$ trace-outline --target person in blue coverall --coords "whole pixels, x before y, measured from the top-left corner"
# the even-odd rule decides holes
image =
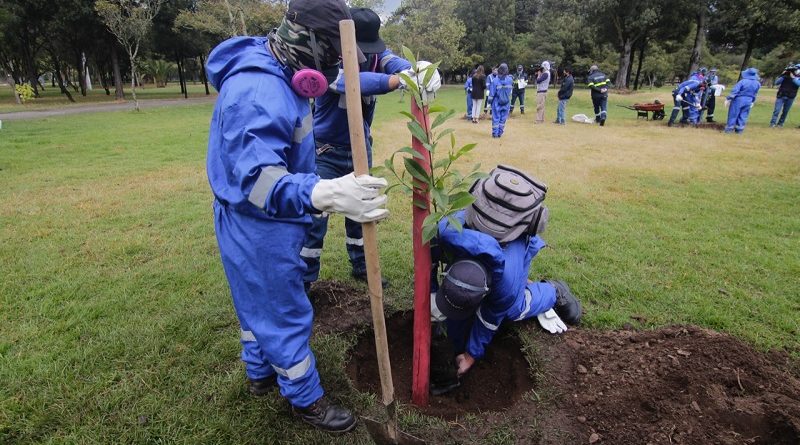
[[[306,266],[299,255],[313,215],[325,212],[341,213],[356,221],[377,221],[389,215],[385,208],[386,196],[380,193],[387,181],[366,175],[324,180],[315,173],[315,146],[309,97],[320,90],[302,88],[303,81],[318,84],[335,78],[340,58],[339,20],[352,18],[344,0],[292,0],[280,26],[267,37],[234,37],[219,44],[210,54],[206,68],[209,80],[219,92],[210,125],[207,164],[208,179],[215,198],[213,207],[215,230],[223,266],[229,285],[236,314],[240,324],[241,358],[245,365],[250,394],[261,395],[278,386],[281,394],[291,404],[293,415],[327,432],[345,432],[355,428],[356,419],[346,408],[327,402],[309,343],[314,312],[302,285]]]
[[[360,65],[362,104],[368,161],[371,168],[372,152],[372,138],[370,129],[377,103],[376,95],[388,93],[403,86],[402,79],[394,74],[411,69],[410,62],[397,56],[387,48],[379,33],[381,22],[378,14],[367,8],[350,8],[355,23],[357,44],[368,60]],[[316,172],[323,180],[345,176],[353,171],[353,163],[345,97],[343,70],[339,70],[341,74],[324,95],[316,100],[314,108],[314,135],[316,143]],[[304,277],[307,290],[319,277],[321,255],[328,226],[328,215],[322,214],[314,217],[301,254],[308,267]],[[348,218],[345,221],[345,245],[351,265],[351,275],[358,280],[366,281],[366,267],[361,224]],[[440,80],[432,80],[431,85]],[[384,278],[384,287],[388,282]]]
[[[589,70],[589,74],[587,80],[591,93],[591,98],[595,115],[595,122],[604,127],[607,117],[607,112],[608,92],[611,85],[610,79],[599,69],[597,65],[592,65]]]
[[[472,119],[472,99],[471,95],[472,89],[472,76],[475,74],[473,69],[468,76],[466,81],[464,85],[466,96],[466,102],[467,112],[464,119]]]
[[[797,95],[798,87],[800,87],[800,64],[787,67],[781,75],[777,79],[775,83],[779,87],[777,92],[775,104],[772,117],[770,121],[770,128],[782,127]]]
[[[761,85],[757,69],[751,67],[742,72],[742,79],[735,85],[726,99],[725,106],[729,107],[727,123],[724,132],[727,133],[735,132],[739,134],[743,132],[747,122],[751,108],[755,105],[755,101]]]
[[[497,76],[491,83],[489,91],[489,99],[491,103],[492,113],[492,138],[499,138],[503,135],[506,122],[509,116],[510,102],[513,86],[513,82],[512,78],[509,74],[507,64],[503,63],[498,67]]]
[[[694,72],[690,78],[680,84],[672,93],[674,101],[674,106],[668,122],[668,126],[672,127],[679,113],[682,113],[681,124],[688,123],[696,126],[699,119],[699,113],[702,106],[700,103],[701,96],[702,78]]]
[[[454,216],[464,228],[460,232],[445,218],[439,224],[438,251],[434,251],[435,259],[449,258],[450,266],[446,270],[440,287],[434,279],[431,287],[436,293],[433,299],[432,316],[436,319],[445,319],[447,335],[453,343],[458,376],[464,375],[476,361],[484,357],[487,348],[502,323],[506,321],[519,321],[536,317],[545,329],[552,333],[561,333],[567,330],[566,324],[578,324],[581,316],[581,306],[566,284],[560,281],[544,281],[534,282],[528,279],[531,261],[546,244],[539,236],[522,235],[508,242],[500,242],[493,237],[466,225],[465,214],[464,209]]]
[[[714,117],[716,102],[716,89],[719,82],[719,78],[717,74],[717,69],[712,67],[708,72],[708,76],[706,78],[706,99],[704,106],[707,111],[706,122],[711,123],[715,122]]]

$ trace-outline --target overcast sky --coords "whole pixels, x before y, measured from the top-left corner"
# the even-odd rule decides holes
[[[387,14],[393,12],[398,6],[399,8],[400,2],[401,0],[385,0],[384,5],[384,10]]]

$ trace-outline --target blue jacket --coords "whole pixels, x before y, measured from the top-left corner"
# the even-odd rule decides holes
[[[688,102],[689,99],[687,95],[691,96],[695,94],[700,92],[702,83],[698,76],[692,76],[687,80],[683,82],[674,90],[673,94],[684,96]]]
[[[312,128],[312,116],[308,100],[295,94],[290,85],[292,71],[278,62],[267,48],[265,37],[235,37],[222,42],[210,53],[206,69],[208,78],[219,93],[211,120],[207,159],[207,174],[214,195],[219,202],[240,212],[257,218],[300,223],[311,223],[309,213],[314,211],[309,195],[320,178],[315,174],[315,147]]]
[[[492,276],[492,288],[481,304],[476,313],[476,320],[458,321],[448,320],[448,332],[452,329],[459,332],[469,331],[464,349],[477,359],[484,356],[486,347],[492,340],[499,326],[506,320],[519,320],[529,318],[552,308],[555,302],[555,290],[550,284],[540,282],[528,283],[528,276],[531,263],[536,254],[545,246],[545,242],[537,236],[529,238],[521,237],[511,242],[500,245],[492,236],[464,227],[460,233],[444,218],[439,224],[439,232],[438,245],[441,252],[434,252],[434,256],[444,255],[450,262],[466,258],[478,259]],[[464,210],[454,216],[464,225]],[[432,283],[432,289],[437,288],[436,283]]]
[[[316,100],[314,108],[314,131],[316,141],[342,147],[350,147],[350,139],[345,97],[344,72],[340,69],[339,76],[330,86],[326,94]],[[360,72],[360,78],[362,98],[362,109],[364,120],[364,131],[368,148],[370,137],[370,127],[373,119],[377,101],[376,95],[385,94],[392,91],[389,87],[389,80],[392,74],[411,68],[411,64],[406,60],[395,55],[387,49],[380,54],[374,54],[369,56],[367,71]]]
[[[492,99],[492,103],[500,107],[507,106],[510,102],[511,95],[513,88],[513,81],[512,76],[508,75],[497,76],[491,84],[489,95]]]
[[[591,95],[597,97],[604,96],[608,96],[608,90],[611,84],[611,82],[604,73],[598,70],[590,73],[587,79],[588,85],[591,91]]]
[[[465,90],[467,93],[467,94],[471,93],[472,89],[472,76],[468,77],[464,85]]]
[[[733,100],[736,98],[751,98],[754,102],[761,85],[758,77],[757,72],[754,68],[749,68],[742,72],[742,79],[733,88],[726,99]]]

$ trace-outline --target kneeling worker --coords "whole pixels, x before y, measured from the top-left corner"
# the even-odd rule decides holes
[[[552,333],[561,333],[567,330],[566,324],[577,325],[582,315],[582,306],[563,281],[546,281],[534,282],[528,279],[531,261],[546,244],[538,235],[545,229],[549,211],[541,203],[546,192],[546,186],[520,171],[501,165],[488,178],[477,181],[470,191],[477,199],[471,206],[455,215],[464,230],[459,231],[445,218],[439,224],[438,250],[433,253],[436,258],[445,258],[450,262],[443,274],[442,282],[432,299],[432,318],[445,322],[447,335],[453,343],[458,377],[463,376],[483,354],[503,321],[518,321],[536,317],[544,329]],[[457,386],[446,382],[433,382],[433,394],[444,392]]]

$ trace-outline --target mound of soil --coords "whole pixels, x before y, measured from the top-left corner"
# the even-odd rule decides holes
[[[504,442],[546,445],[581,444],[719,444],[800,445],[800,365],[782,353],[763,354],[734,337],[693,326],[675,326],[645,331],[629,329],[610,331],[574,329],[559,337],[544,333],[533,320],[500,331],[487,352],[487,358],[477,363],[455,391],[441,396],[431,396],[431,406],[419,411],[448,420],[449,430],[408,431],[433,443],[473,443],[504,437]],[[370,324],[369,305],[365,293],[330,282],[311,294],[316,294],[316,331],[341,332]],[[411,313],[398,313],[387,319],[396,398],[407,402],[410,398],[413,322]],[[379,393],[380,389],[372,331],[367,328],[354,346],[346,371],[357,390]],[[529,365],[523,356],[518,331],[532,341],[533,363]],[[437,340],[432,347],[447,349]]]

